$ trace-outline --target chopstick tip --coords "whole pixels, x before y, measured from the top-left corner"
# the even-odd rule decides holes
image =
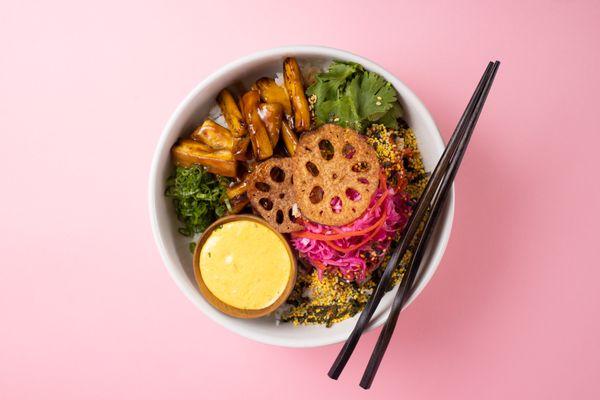
[[[365,390],[369,390],[371,386],[372,380],[368,381],[364,381],[364,378],[359,384],[360,387]]]

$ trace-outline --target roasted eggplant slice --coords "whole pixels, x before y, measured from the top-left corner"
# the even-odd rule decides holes
[[[216,151],[206,144],[189,139],[185,139],[179,139],[177,143],[173,146],[172,151],[178,146],[181,145],[181,150],[185,150],[185,151],[189,150],[189,152],[194,153],[200,152],[211,153]],[[188,153],[177,152],[183,155]]]
[[[286,121],[283,121],[281,128],[281,133],[282,139],[289,156],[293,156],[295,152],[298,142],[298,138],[289,125]]]
[[[278,85],[273,78],[265,78],[260,79],[256,82],[261,98],[266,103],[280,104],[287,119],[293,123],[293,112],[289,97],[285,87]]]
[[[233,138],[230,131],[210,119],[208,119],[190,135],[191,139],[201,142],[209,146],[215,150],[227,150],[231,151],[233,148]]]
[[[237,214],[241,212],[246,206],[250,204],[250,201],[246,193],[243,193],[243,194],[234,198],[230,199],[230,202],[231,208],[228,213],[231,214]]]
[[[274,147],[276,146],[279,140],[280,133],[282,120],[282,108],[280,104],[274,103],[260,103],[258,111],[259,115],[264,123],[272,145]]]
[[[252,159],[253,156],[250,147],[250,139],[249,135],[244,137],[235,139],[233,150],[233,154],[235,159],[241,161],[246,161]]]
[[[190,139],[180,139],[171,150],[172,155],[177,166],[189,167],[193,165],[202,165],[206,167],[209,172],[219,175],[231,177],[235,177],[237,173],[237,164],[231,152],[227,150],[220,150],[214,151],[206,145]]]
[[[224,89],[218,94],[217,101],[233,137],[239,138],[247,135],[247,130],[245,121],[239,108],[232,94],[226,89]]]
[[[305,95],[302,80],[302,76],[297,62],[295,58],[288,57],[284,61],[284,78],[285,86],[291,102],[294,113],[294,128],[296,132],[303,132],[310,129],[311,119],[309,105]]]
[[[258,110],[260,99],[259,91],[251,90],[243,95],[241,100],[242,112],[249,132],[250,140],[252,144],[256,160],[263,160],[272,156],[273,152],[273,147],[271,143],[270,138],[265,125],[260,117]]]
[[[228,188],[227,188],[226,192],[228,199],[232,199],[246,193],[246,192],[248,188],[248,182],[247,180],[243,180]]]

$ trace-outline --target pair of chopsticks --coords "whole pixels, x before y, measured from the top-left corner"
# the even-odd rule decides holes
[[[499,60],[489,63],[452,136],[432,174],[408,222],[401,240],[389,260],[378,285],[367,303],[354,328],[328,373],[332,379],[337,379],[348,361],[390,283],[393,272],[404,255],[423,223],[425,225],[411,261],[404,274],[394,299],[390,313],[381,332],[359,386],[365,389],[370,388],[393,333],[398,317],[407,298],[407,294],[414,281],[435,227],[439,219],[453,182],[500,64]]]

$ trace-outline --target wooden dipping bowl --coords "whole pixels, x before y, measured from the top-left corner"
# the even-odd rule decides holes
[[[262,317],[274,311],[283,304],[290,294],[295,284],[297,272],[297,265],[296,258],[287,240],[278,232],[273,229],[265,220],[249,214],[242,214],[227,216],[219,219],[209,226],[201,236],[195,248],[193,260],[193,269],[196,282],[201,293],[206,300],[214,307],[225,314],[238,318],[245,318],[245,319]],[[267,307],[260,309],[241,309],[230,305],[222,301],[213,294],[208,288],[204,282],[200,269],[200,256],[201,250],[206,241],[215,229],[221,225],[240,220],[252,221],[263,225],[270,229],[284,244],[290,259],[290,277],[284,290],[278,299],[273,303]]]

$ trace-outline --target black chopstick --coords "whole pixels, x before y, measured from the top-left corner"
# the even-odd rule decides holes
[[[417,274],[433,231],[438,221],[445,202],[468,145],[474,129],[485,102],[500,63],[496,61],[493,66],[491,77],[487,82],[472,114],[464,127],[466,133],[452,158],[450,166],[432,201],[430,214],[412,259],[406,271],[395,296],[391,311],[381,332],[360,383],[361,388],[368,389],[371,385],[393,334],[397,320],[407,297],[407,290],[411,288]]]
[[[433,172],[423,193],[419,200],[415,209],[410,218],[400,243],[393,252],[376,289],[371,296],[359,318],[353,330],[333,364],[328,374],[333,379],[337,379],[346,365],[360,338],[382,298],[391,279],[392,272],[412,241],[415,234],[438,186],[449,165],[451,156],[455,151],[460,138],[466,133],[461,127],[472,113],[484,86],[491,76],[492,64],[490,61],[477,87],[450,140]]]

